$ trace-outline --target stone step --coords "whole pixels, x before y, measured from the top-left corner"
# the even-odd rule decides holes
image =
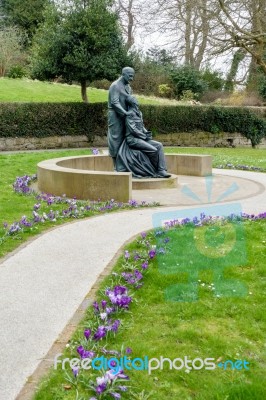
[[[177,175],[171,173],[171,177],[167,178],[145,178],[141,179],[133,178],[132,181],[132,189],[135,190],[156,189],[164,189],[177,188],[178,186],[178,179]]]

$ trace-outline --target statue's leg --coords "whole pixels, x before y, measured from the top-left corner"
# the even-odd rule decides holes
[[[158,176],[161,177],[168,178],[172,175],[165,171],[167,171],[167,167],[163,150],[163,146],[162,143],[153,140],[149,140],[148,143],[149,144],[150,144],[157,149],[158,164],[157,165]]]
[[[113,164],[114,170],[115,172],[116,170],[116,157],[112,157]]]
[[[162,143],[153,140],[149,140],[151,141],[147,142],[157,149],[158,155],[158,171],[168,170],[167,169],[167,167],[163,150],[163,146]]]
[[[150,143],[141,139],[139,139],[137,144],[136,142],[132,147],[134,149],[139,150],[144,153],[146,153],[150,160],[150,161],[156,170],[157,172],[158,168],[158,149]]]
[[[109,155],[112,157],[114,165],[115,168],[115,163],[118,152],[121,145],[124,139],[125,131],[125,125],[124,118],[118,115],[115,111],[111,110],[109,110],[108,117],[108,133],[107,137],[108,141]]]

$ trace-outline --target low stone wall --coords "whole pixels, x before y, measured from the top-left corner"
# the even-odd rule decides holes
[[[38,189],[43,192],[61,196],[63,194],[71,198],[96,200],[109,200],[114,198],[118,201],[126,202],[131,199],[132,187],[132,174],[129,172],[120,172],[122,173],[113,172],[113,166],[111,158],[107,156],[95,156],[91,155],[89,156],[69,157],[52,159],[43,161],[38,164]]]
[[[114,172],[111,156],[103,155],[88,155],[84,156],[77,156],[58,158],[41,161],[38,165],[38,190],[60,196],[64,194],[68,197],[75,197],[79,199],[101,200],[107,200],[113,198],[119,201],[126,202],[131,199],[132,189],[132,176],[131,172]],[[212,174],[212,157],[207,155],[166,155],[166,159],[169,171],[173,177],[166,179],[149,179],[160,184],[162,188],[172,188],[177,186],[177,173],[198,176],[206,176]],[[153,187],[144,187],[150,189]]]
[[[93,142],[89,142],[87,136],[83,135],[84,136],[59,136],[40,138],[0,138],[0,151],[27,150],[55,149],[66,148],[107,147],[107,140],[106,136],[95,136]],[[186,132],[182,133],[164,134],[158,134],[154,136],[154,139],[160,141],[165,145],[172,146],[197,147],[251,147],[250,141],[239,134],[221,133],[213,134],[205,132],[196,132],[190,133]],[[258,148],[266,148],[266,139],[263,139]]]
[[[41,138],[30,137],[20,138],[0,138],[0,151],[26,150],[54,149],[61,148],[86,148],[92,146],[106,146],[107,142],[106,137],[95,136],[95,139],[93,143],[89,143],[87,135],[81,135],[79,136],[57,136]]]

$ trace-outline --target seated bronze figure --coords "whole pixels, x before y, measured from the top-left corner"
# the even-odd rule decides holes
[[[171,176],[166,170],[167,169],[162,144],[152,139],[152,133],[146,129],[143,123],[142,113],[139,109],[137,99],[133,96],[128,96],[126,100],[128,107],[129,114],[126,116],[125,123],[126,129],[125,138],[119,149],[116,160],[116,170],[119,172],[131,171],[133,176],[137,178],[151,177],[156,178],[167,178]]]

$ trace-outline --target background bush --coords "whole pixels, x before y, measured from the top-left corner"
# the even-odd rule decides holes
[[[25,68],[21,65],[15,65],[11,67],[10,68],[7,74],[8,79],[9,78],[18,79],[22,78],[27,75],[27,72]]]
[[[203,80],[200,72],[196,70],[189,66],[182,66],[172,70],[170,76],[171,82],[176,98],[180,99],[184,92],[189,90],[194,93],[194,98],[199,98],[208,88],[208,83]]]
[[[107,135],[107,103],[94,103],[90,104],[76,103],[1,103],[0,108],[0,137],[39,137],[71,135],[86,135],[91,142],[95,135],[103,136]],[[204,131],[214,133],[222,132],[239,133],[251,140],[252,146],[259,144],[262,138],[266,136],[266,130],[265,109],[258,111],[254,108],[254,112],[246,108],[207,106],[189,106],[141,105],[146,127],[156,133],[166,133]]]

